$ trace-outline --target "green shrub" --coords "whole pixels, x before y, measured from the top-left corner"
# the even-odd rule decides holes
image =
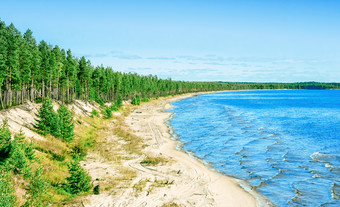
[[[118,96],[117,100],[115,101],[115,105],[119,108],[123,106],[121,105],[123,105],[121,96]]]
[[[0,166],[0,206],[3,207],[10,207],[15,206],[16,198],[14,195],[14,188],[12,179],[11,174],[6,170],[8,169],[4,169],[3,166]]]
[[[0,162],[1,162],[8,158],[11,150],[11,133],[8,126],[7,121],[5,120],[0,128]]]
[[[66,182],[65,189],[68,192],[72,194],[77,194],[83,192],[87,192],[92,188],[91,179],[91,178],[87,173],[80,165],[79,161],[76,157],[76,159],[70,162],[68,166],[70,176],[66,178]]]
[[[100,185],[96,185],[93,190],[93,192],[95,195],[99,195],[100,193]]]
[[[100,115],[97,110],[93,109],[91,113],[91,117],[93,118],[94,117],[100,117]]]
[[[146,96],[144,96],[141,101],[144,102],[148,102],[150,99]]]
[[[107,119],[112,117],[112,112],[110,107],[106,106],[102,109],[102,114],[105,116],[103,117]]]
[[[47,184],[45,180],[42,176],[42,169],[40,168],[36,170],[36,171],[32,177],[26,193],[28,197],[23,207],[27,207],[40,206],[38,207],[48,206],[45,198],[47,194]]]
[[[116,104],[112,104],[110,108],[112,111],[118,111],[119,109],[119,108]]]
[[[136,105],[140,105],[141,101],[140,97],[137,93],[133,99],[132,98],[131,104]]]

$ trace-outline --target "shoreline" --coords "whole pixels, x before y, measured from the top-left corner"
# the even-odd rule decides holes
[[[198,161],[203,165],[209,170],[216,174],[221,175],[234,180],[237,182],[238,186],[244,190],[256,199],[256,205],[259,206],[275,206],[275,205],[271,203],[271,201],[261,194],[256,191],[252,190],[252,187],[244,180],[234,177],[228,175],[224,173],[220,172],[211,165],[211,163],[199,158],[195,156],[194,151],[185,151],[183,148],[184,143],[181,142],[178,138],[178,136],[173,128],[170,123],[170,121],[173,117],[174,113],[171,113],[169,117],[165,119],[164,124],[168,127],[170,135],[171,135],[171,140],[175,141],[176,146],[176,150],[181,151],[187,154],[190,158]],[[180,97],[175,100],[170,102],[171,106],[171,107],[164,110],[163,112],[166,113],[165,111],[170,109],[174,107],[172,104],[174,102],[179,101],[183,99],[190,98],[199,95],[211,93],[227,92],[232,90],[228,90],[226,91],[225,91],[203,92],[191,94],[190,93],[188,97],[184,97],[178,96]]]
[[[255,191],[251,190],[250,186],[245,181],[220,173],[216,169],[209,167],[209,163],[206,163],[187,152],[180,147],[180,141],[176,139],[173,139],[174,130],[167,124],[173,113],[167,112],[164,111],[173,108],[172,102],[198,95],[207,93],[202,93],[194,93],[164,98],[147,103],[144,103],[135,109],[139,115],[152,112],[153,116],[158,117],[157,121],[152,123],[162,132],[160,137],[154,137],[159,153],[168,157],[169,157],[176,162],[170,167],[183,172],[182,181],[181,178],[177,178],[177,183],[182,183],[175,188],[185,188],[189,183],[184,180],[199,180],[200,185],[196,186],[197,189],[192,189],[192,195],[186,196],[186,198],[181,198],[182,196],[177,194],[173,195],[175,200],[180,200],[184,199],[191,200],[189,203],[195,202],[195,191],[201,191],[205,192],[207,202],[202,205],[215,206],[274,206],[266,198]],[[217,91],[215,92],[206,92],[209,93],[226,92],[224,91]],[[135,116],[133,112],[127,118]],[[190,173],[191,170],[195,173]],[[127,125],[131,126],[131,123]]]
[[[112,160],[106,160],[99,154],[95,152],[89,154],[82,164],[92,177],[94,184],[100,184],[105,190],[98,195],[89,195],[79,198],[77,202],[87,207],[98,206],[104,207],[115,206],[157,206],[166,207],[170,206],[233,207],[237,206],[242,207],[273,206],[269,200],[247,186],[246,182],[229,176],[219,172],[206,163],[178,147],[180,141],[172,139],[171,128],[166,123],[173,113],[165,111],[173,107],[170,103],[197,95],[216,92],[202,92],[166,97],[162,97],[157,100],[152,100],[133,107],[129,105],[126,109],[129,113],[125,115],[117,112],[117,118],[121,117],[123,128],[136,139],[140,139],[141,151],[130,154],[124,148],[127,140],[111,133],[115,125],[119,123],[117,119],[112,120],[102,137],[107,140],[106,150],[110,155]],[[121,157],[118,161],[114,161],[116,155]],[[155,161],[150,164],[145,163]]]

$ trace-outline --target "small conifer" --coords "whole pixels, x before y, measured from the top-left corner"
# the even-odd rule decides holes
[[[58,115],[60,123],[60,135],[63,140],[69,142],[74,139],[74,124],[71,112],[68,109],[65,105],[61,105],[58,110]]]
[[[66,178],[66,191],[67,191],[72,194],[77,194],[83,192],[87,192],[92,188],[91,179],[91,178],[87,173],[80,165],[79,161],[76,157],[75,160],[71,161],[68,166],[69,170],[70,176]]]

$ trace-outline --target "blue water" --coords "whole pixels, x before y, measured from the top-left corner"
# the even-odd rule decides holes
[[[195,156],[208,162],[219,171],[233,177],[244,179],[256,190],[267,197],[277,206],[340,206],[340,90],[275,90],[271,91],[237,91],[200,95],[173,103],[176,107],[170,110],[175,114],[169,121],[175,132],[177,139],[183,143],[182,148],[186,151],[192,151]]]

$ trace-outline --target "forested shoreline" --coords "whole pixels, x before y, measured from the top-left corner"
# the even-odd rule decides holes
[[[52,46],[43,41],[38,44],[32,35],[32,31],[28,29],[22,36],[12,23],[8,26],[2,21],[0,21],[0,101],[1,108],[7,108],[13,105],[17,105],[22,103],[26,100],[35,101],[37,98],[42,99],[47,97],[67,103],[71,102],[75,99],[86,100],[84,101],[93,100],[100,103],[116,100],[119,96],[123,99],[130,99],[137,94],[148,98],[182,93],[225,89],[225,84],[214,82],[195,82],[173,81],[169,79],[164,80],[152,75],[145,76],[134,73],[128,73],[116,72],[110,67],[99,66],[95,67],[84,56],[80,58],[74,57],[70,49],[66,51],[58,46]]]
[[[314,82],[296,83],[250,83],[228,82],[198,82],[176,81],[169,79],[160,79],[156,76],[151,75],[145,76],[134,73],[126,73],[113,71],[112,67],[94,66],[84,56],[80,58],[73,56],[71,50],[60,49],[59,46],[53,46],[43,41],[38,44],[29,29],[22,35],[15,27],[12,23],[8,26],[4,22],[0,20],[0,105],[1,109],[24,103],[27,100],[34,101],[41,100],[47,97],[65,103],[69,103],[76,99],[87,101],[91,100],[101,103],[114,101],[119,98],[125,100],[131,99],[137,94],[143,98],[148,98],[193,92],[227,90],[254,89],[323,89],[340,88],[340,84],[336,83],[318,83]]]

